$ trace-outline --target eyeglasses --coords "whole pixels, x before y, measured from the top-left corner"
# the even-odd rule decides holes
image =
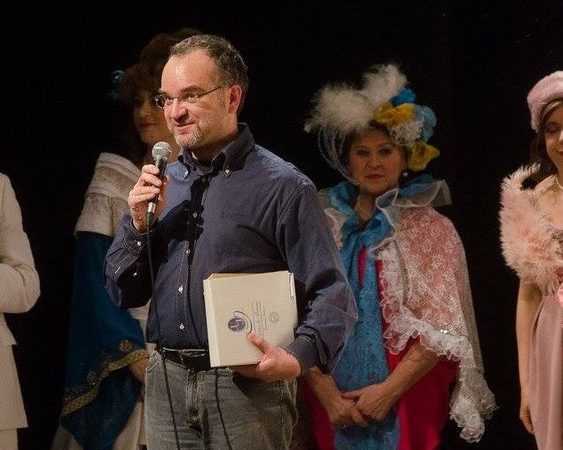
[[[171,97],[165,94],[159,94],[154,97],[154,102],[158,108],[163,109],[172,105],[175,99],[177,99],[180,105],[187,103],[194,104],[198,102],[202,97],[207,95],[226,86],[218,86],[210,90],[202,93],[196,93],[190,92],[182,94],[177,97]]]

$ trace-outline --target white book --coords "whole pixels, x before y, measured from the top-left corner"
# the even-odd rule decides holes
[[[231,366],[258,363],[263,353],[248,340],[247,334],[253,332],[262,337],[272,344],[284,348],[294,340],[294,331],[297,326],[297,312],[293,274],[287,271],[252,274],[213,274],[203,281],[210,359],[211,367]]]

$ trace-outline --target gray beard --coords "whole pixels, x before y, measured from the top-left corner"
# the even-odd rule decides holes
[[[186,150],[190,151],[198,148],[199,144],[201,143],[203,139],[203,135],[199,129],[197,129],[195,133],[190,137],[188,141],[184,142],[180,145],[182,151]]]

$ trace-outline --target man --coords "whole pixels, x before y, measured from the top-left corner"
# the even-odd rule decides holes
[[[248,126],[237,121],[248,86],[247,67],[237,50],[222,37],[198,34],[174,46],[162,74],[161,92],[155,103],[163,108],[168,125],[181,149],[179,161],[168,166],[166,179],[162,183],[155,165],[146,165],[129,196],[130,216],[125,218],[106,259],[107,289],[122,307],[140,306],[152,298],[148,326],[148,340],[158,344],[147,369],[145,406],[149,449],[189,448],[262,450],[288,448],[296,418],[295,395],[295,378],[314,365],[327,372],[334,367],[356,318],[356,307],[323,211],[317,201],[316,190],[311,181],[291,165],[255,143]],[[277,347],[252,334],[249,338],[264,354],[257,365],[210,369],[202,281],[212,273],[270,272],[285,269],[293,272],[300,295],[298,299],[302,320],[295,333],[296,339],[285,349]],[[159,197],[155,224],[147,231],[147,201]],[[151,273],[155,274],[154,288],[151,284]]]

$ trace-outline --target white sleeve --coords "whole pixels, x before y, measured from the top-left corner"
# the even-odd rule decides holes
[[[28,238],[22,227],[21,211],[10,182],[7,176],[0,174],[0,285],[2,289],[0,295],[0,313],[20,313],[28,311],[36,302],[40,294],[39,279],[38,274],[34,266],[34,262]]]

